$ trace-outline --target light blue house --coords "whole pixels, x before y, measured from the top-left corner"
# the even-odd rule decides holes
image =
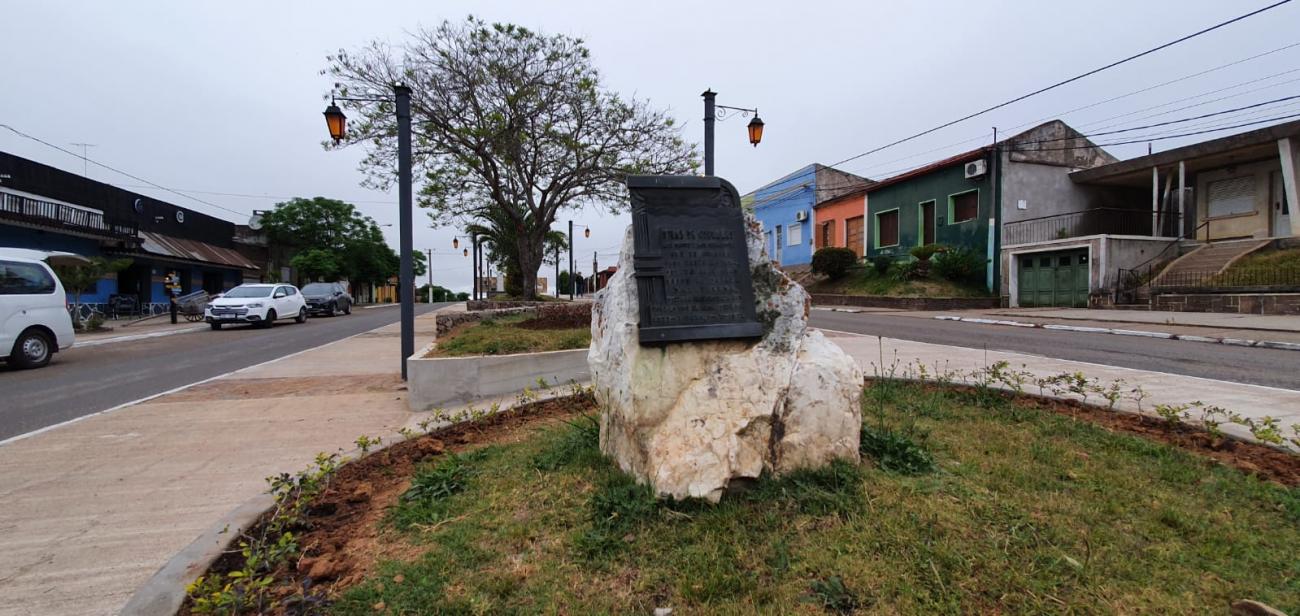
[[[810,264],[813,252],[813,207],[819,203],[870,184],[870,180],[820,164],[811,164],[760,188],[745,196],[741,203],[751,208],[762,225],[769,257],[784,267]]]

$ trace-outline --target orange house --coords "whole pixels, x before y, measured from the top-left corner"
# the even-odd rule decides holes
[[[856,190],[824,201],[814,206],[813,245],[814,250],[826,247],[849,247],[860,259],[865,255],[867,231],[865,224],[866,190]]]

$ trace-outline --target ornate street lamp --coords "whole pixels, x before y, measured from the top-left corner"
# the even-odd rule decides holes
[[[364,102],[394,103],[397,127],[398,152],[399,224],[399,266],[398,289],[400,301],[400,322],[401,370],[403,380],[407,379],[407,359],[414,354],[414,292],[412,220],[412,186],[410,88],[399,83],[392,86],[392,96],[374,96],[351,98],[337,96],[337,100]],[[346,117],[333,98],[324,113],[331,138],[337,143],[345,137]]]
[[[346,117],[340,108],[335,104],[335,100],[332,98],[331,103],[324,112],[328,130],[331,137],[337,145],[345,136]]]
[[[757,111],[755,108],[755,117],[751,120],[747,126],[750,143],[755,147],[761,142],[763,131],[764,123],[757,115]]]
[[[763,131],[764,123],[758,116],[757,109],[741,108],[715,104],[716,93],[708,89],[703,94],[705,109],[704,125],[705,129],[704,150],[705,176],[714,176],[714,121],[723,120],[735,114],[746,116],[753,114],[753,119],[748,123],[747,128],[750,143],[756,147],[761,140]]]

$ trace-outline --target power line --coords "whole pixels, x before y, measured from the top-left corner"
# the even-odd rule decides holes
[[[151,181],[77,154],[59,146],[23,132],[6,124],[0,124],[0,126],[20,136],[37,142],[67,154],[81,158],[86,162],[91,163],[108,170],[144,183],[154,188],[168,192],[212,207],[243,216],[248,216],[248,213],[234,210],[166,187]]]
[[[1140,138],[1136,138],[1132,140],[1100,144],[1073,146],[1053,148],[1037,148],[1026,150],[1011,150],[1016,151],[1036,152],[1041,151],[1057,151],[1125,145],[1185,137],[1228,130],[1300,117],[1300,113],[1269,118],[1244,123],[1170,135]]]
[[[834,167],[901,144],[1021,101],[1137,59],[1165,49],[1291,2],[1291,0],[1281,0],[1267,6],[1206,28],[1163,44],[1058,82],[934,127],[834,163]]]
[[[1100,132],[1091,133],[1083,137],[1090,139],[1096,137],[1155,128],[1228,114],[1293,100],[1300,99],[1300,95],[1294,95],[1236,108],[1158,123],[1147,125]],[[1076,137],[1067,137],[1014,142],[1015,146],[1066,141],[1080,138]]]
[[[285,201],[300,197],[283,196],[264,194],[233,193],[209,191],[190,189],[176,189],[190,193],[223,196],[269,200],[278,200]],[[344,201],[354,204],[372,204],[393,205],[397,204],[396,200],[359,200],[341,199]],[[125,185],[125,187],[132,187],[139,188],[144,186],[137,186]]]

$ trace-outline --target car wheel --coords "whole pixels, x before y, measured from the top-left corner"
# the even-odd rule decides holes
[[[308,317],[307,312],[305,307],[302,307],[295,318],[295,322],[300,324],[305,323]]]
[[[218,330],[222,329],[222,325],[223,324],[214,322],[209,324],[212,330]]]
[[[46,334],[38,330],[29,330],[22,333],[16,341],[10,355],[10,362],[20,368],[28,369],[42,367],[48,364],[53,353],[51,340]]]
[[[277,315],[274,309],[270,309],[267,313],[266,317],[264,321],[258,323],[258,327],[267,328],[273,327],[274,323],[277,318]]]
[[[351,303],[349,302],[345,302],[344,307],[343,314],[348,315],[352,314],[351,313]]]
[[[338,315],[340,311],[337,302],[331,302],[329,306],[328,312],[328,316],[333,317]]]

